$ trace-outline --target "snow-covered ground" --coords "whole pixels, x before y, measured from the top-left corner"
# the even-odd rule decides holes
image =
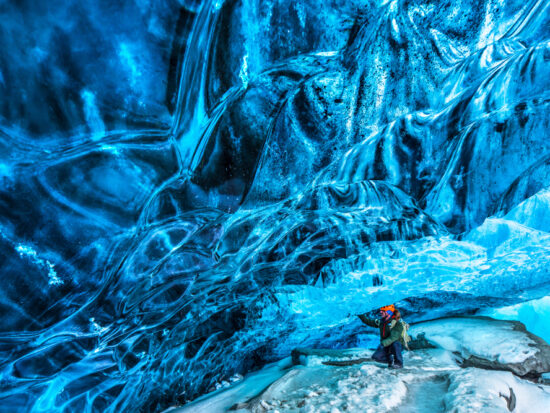
[[[344,367],[333,367],[315,363],[311,366],[291,366],[282,364],[268,367],[265,372],[249,376],[242,382],[229,389],[222,389],[182,408],[173,410],[178,413],[197,412],[211,413],[227,411],[232,408],[238,412],[260,412],[264,411],[293,412],[409,412],[505,412],[509,403],[515,403],[514,412],[545,412],[550,404],[550,387],[537,384],[518,378],[509,372],[484,370],[476,368],[463,369],[457,366],[450,352],[439,349],[425,349],[407,353],[403,370],[390,370],[383,365],[371,362]],[[272,373],[273,384],[265,389],[265,380],[258,380],[258,374],[264,377]]]
[[[412,334],[421,333],[438,348],[413,350],[404,354],[404,369],[391,371],[384,365],[364,359],[371,353],[363,349],[300,351],[293,358],[294,362],[289,358],[246,377],[240,382],[207,395],[181,408],[172,409],[173,413],[201,412],[212,413],[231,410],[239,412],[366,412],[469,412],[484,413],[513,411],[519,413],[543,412],[550,411],[550,386],[523,379],[508,371],[483,369],[475,367],[462,368],[459,364],[468,356],[475,356],[475,360],[496,361],[502,366],[526,363],[527,369],[544,364],[544,360],[537,360],[538,364],[527,361],[547,356],[548,345],[513,323],[482,318],[445,318],[419,324],[411,329]],[[324,364],[328,361],[354,361],[363,361],[345,366],[332,366]]]

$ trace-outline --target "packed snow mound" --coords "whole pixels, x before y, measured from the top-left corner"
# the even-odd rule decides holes
[[[488,317],[451,317],[417,324],[409,330],[411,335],[423,335],[430,343],[449,351],[461,358],[461,362],[466,366],[472,366],[503,370],[508,370],[520,376],[532,375],[538,376],[542,373],[550,371],[550,346],[545,341],[526,330],[522,323],[517,321],[495,320]]]

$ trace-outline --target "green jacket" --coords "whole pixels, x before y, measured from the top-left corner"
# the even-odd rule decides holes
[[[358,316],[362,322],[371,327],[379,328],[380,332],[381,344],[385,347],[389,346],[396,341],[399,341],[403,346],[407,347],[408,345],[406,337],[406,333],[404,323],[403,321],[398,321],[394,319],[390,319],[387,323],[380,319],[374,319],[368,318],[364,315],[358,315]]]

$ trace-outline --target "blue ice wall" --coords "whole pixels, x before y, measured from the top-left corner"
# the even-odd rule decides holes
[[[545,1],[493,0],[473,1],[383,0],[285,1],[281,0],[137,1],[90,1],[16,2],[1,4],[0,108],[0,411],[156,411],[194,398],[238,373],[242,374],[287,355],[294,346],[343,347],[371,343],[351,314],[370,311],[388,302],[397,302],[409,321],[513,305],[550,295],[550,138],[550,4]]]

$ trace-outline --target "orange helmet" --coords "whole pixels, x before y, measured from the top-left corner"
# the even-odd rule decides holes
[[[384,306],[380,308],[380,311],[391,311],[393,313],[395,312],[395,308],[394,304],[392,304],[390,305]]]

